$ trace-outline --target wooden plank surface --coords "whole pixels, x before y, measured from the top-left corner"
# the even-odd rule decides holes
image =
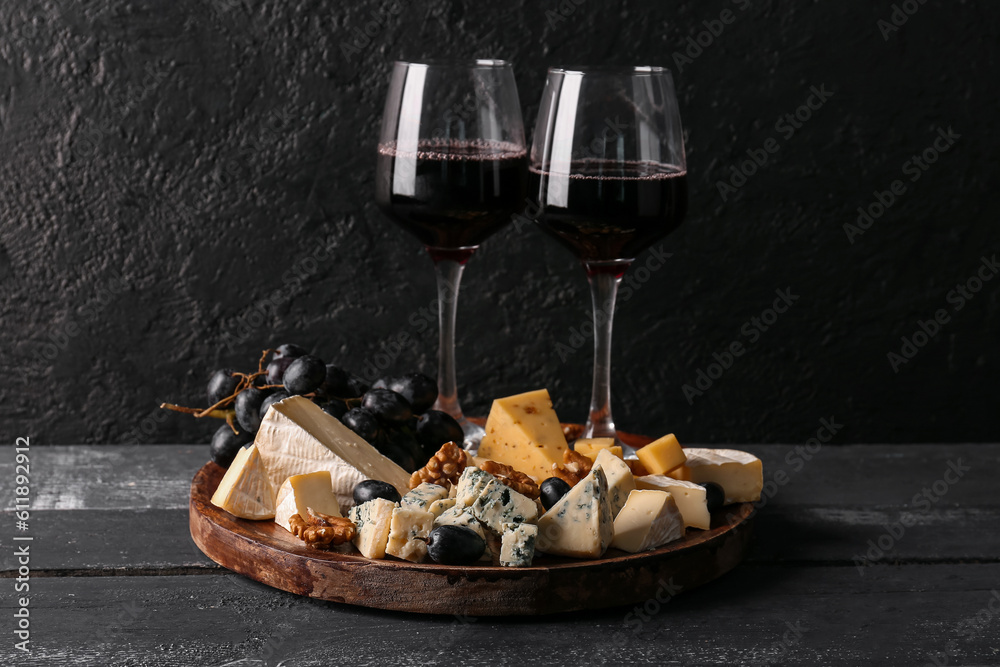
[[[288,667],[338,664],[381,665],[461,664],[470,667],[499,664],[594,665],[608,664],[669,665],[800,664],[846,665],[877,664],[924,665],[940,654],[949,665],[995,665],[1000,651],[1000,601],[996,593],[1000,564],[876,566],[861,574],[848,567],[743,566],[715,584],[672,598],[664,587],[660,602],[653,590],[644,610],[635,608],[537,618],[478,619],[379,612],[308,599],[275,591],[234,575],[52,578],[33,580],[31,614],[34,650],[28,658],[14,652],[10,641],[0,644],[0,665],[162,665],[166,666],[281,665]],[[9,618],[11,600],[5,595],[2,613]]]
[[[760,509],[756,527],[757,536],[749,562],[795,561],[852,563],[856,557],[875,556],[875,562],[953,560],[996,562],[1000,554],[1000,499],[994,480],[1000,469],[1000,445],[918,445],[825,447],[796,472],[795,446],[744,446],[765,460],[765,480],[783,480],[777,471],[784,470],[788,481],[778,486]],[[146,446],[142,447],[45,447],[32,450],[33,503],[31,527],[37,543],[35,569],[68,572],[84,569],[108,570],[109,574],[158,568],[215,568],[196,548],[188,533],[187,505],[191,478],[205,460],[205,446]],[[971,469],[937,496],[933,488],[949,469],[949,461]],[[13,496],[11,462],[0,464],[0,491],[8,504]],[[0,572],[10,572],[16,566],[11,551],[0,552]],[[935,501],[913,499],[927,487]]]

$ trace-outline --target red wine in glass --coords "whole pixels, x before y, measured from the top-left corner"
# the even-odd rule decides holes
[[[488,237],[510,222],[519,202],[523,202],[526,196],[527,151],[524,147],[508,142],[444,140],[419,141],[417,151],[399,151],[394,142],[379,144],[378,152],[376,199],[381,209],[402,227],[417,237],[434,255],[434,249],[451,250],[477,247]],[[404,184],[398,183],[398,173],[408,181]]]
[[[475,448],[483,434],[482,428],[465,419],[458,400],[454,350],[458,290],[464,266],[482,242],[505,225],[524,207],[527,183],[527,152],[517,91],[510,63],[492,60],[469,61],[397,62],[394,66],[384,109],[376,166],[376,203],[395,223],[415,236],[425,247],[434,263],[437,277],[439,309],[439,396],[434,408],[451,414],[463,426],[466,447]]]
[[[637,255],[681,225],[687,206],[686,164],[680,118],[670,72],[658,67],[580,67],[549,69],[535,128],[529,167],[529,199],[538,198],[537,224],[574,253],[584,266],[590,283],[594,318],[594,364],[591,403],[583,437],[617,437],[611,409],[610,366],[613,317],[619,282]],[[634,449],[623,447],[628,456],[634,456]]]
[[[670,166],[639,164],[620,165],[614,162],[591,160],[571,163],[569,177],[565,180],[567,196],[557,204],[548,201],[538,222],[542,228],[564,244],[584,263],[605,262],[634,257],[680,225],[686,212],[687,204],[686,172]],[[529,191],[537,193],[549,188],[549,174],[533,167],[529,173]]]

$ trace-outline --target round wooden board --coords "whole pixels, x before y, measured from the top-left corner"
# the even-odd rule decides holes
[[[194,542],[208,557],[225,568],[281,590],[320,599],[382,609],[423,613],[483,616],[542,614],[627,605],[690,590],[729,572],[745,557],[752,529],[753,507],[750,503],[725,507],[713,516],[711,531],[689,530],[685,538],[655,550],[634,555],[611,549],[601,560],[579,560],[538,555],[530,568],[510,568],[481,565],[463,567],[364,558],[349,545],[329,552],[312,549],[271,521],[240,520],[209,502],[225,471],[210,461],[194,477],[191,488],[190,529]],[[649,438],[620,434],[623,440],[636,447],[647,443]]]

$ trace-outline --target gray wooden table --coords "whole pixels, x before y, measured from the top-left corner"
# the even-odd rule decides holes
[[[219,568],[200,553],[188,534],[187,511],[190,479],[207,458],[207,446],[31,447],[31,514],[26,532],[16,529],[14,453],[0,461],[0,487],[7,507],[2,532],[2,665],[255,665],[602,664],[709,665],[763,664],[878,665],[1000,665],[1000,445],[826,446],[806,461],[793,446],[740,446],[763,458],[767,485],[757,518],[755,544],[745,564],[711,585],[658,602],[654,590],[646,605],[548,617],[480,618],[389,613],[317,601],[274,590]],[[30,654],[15,648],[18,598],[29,596]],[[30,544],[30,591],[17,593],[19,560],[15,550]]]

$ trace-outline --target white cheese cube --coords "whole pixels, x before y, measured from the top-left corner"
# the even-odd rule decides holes
[[[636,488],[633,476],[629,467],[621,458],[617,457],[607,449],[603,449],[597,455],[594,462],[595,467],[600,466],[604,471],[607,479],[609,500],[612,511],[612,516],[616,516],[625,504],[631,491]]]
[[[538,529],[536,525],[521,523],[504,523],[502,527],[503,531],[499,564],[508,567],[527,567],[531,565],[533,560]]]
[[[760,499],[763,484],[762,465],[761,461],[751,454],[737,450],[725,449],[687,448],[685,452],[687,456],[686,466],[690,473],[690,481],[698,483],[711,482],[719,484],[724,490],[726,504],[742,502],[754,502]]]
[[[433,528],[435,517],[429,512],[413,507],[396,507],[392,513],[389,534],[385,552],[390,555],[413,562],[420,562],[424,560],[427,554],[427,548],[426,539]]]
[[[534,501],[494,479],[487,484],[471,507],[472,514],[487,527],[497,533],[502,533],[502,523],[534,523],[537,519],[537,507]]]
[[[608,496],[607,480],[603,468],[595,467],[548,511],[538,521],[537,549],[545,553],[580,558],[599,558],[609,547],[613,537],[614,521]]]
[[[656,490],[634,490],[629,496],[625,506],[614,521],[614,538],[610,546],[632,553],[654,549],[670,542],[681,538],[684,534],[684,521],[670,493]]]
[[[439,485],[428,483],[422,483],[403,496],[400,503],[401,506],[412,506],[423,510],[428,511],[431,503],[448,497],[448,489]]]
[[[393,511],[397,507],[395,503],[383,498],[377,498],[352,508],[349,512],[349,518],[356,526],[357,531],[353,543],[366,558],[379,559],[385,558]]]
[[[705,488],[696,483],[676,479],[663,475],[649,475],[635,478],[636,489],[665,491],[671,494],[684,520],[685,526],[707,530],[711,528],[711,519],[707,504]]]

